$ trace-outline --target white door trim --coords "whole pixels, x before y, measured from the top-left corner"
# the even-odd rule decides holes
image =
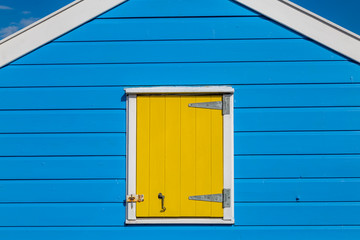
[[[234,90],[232,87],[224,86],[211,86],[209,87],[160,87],[138,88],[129,88],[125,89],[127,96],[127,167],[126,181],[127,185],[126,192],[127,195],[133,194],[137,194],[136,189],[136,149],[137,123],[136,108],[137,110],[136,99],[138,94],[175,94],[182,93],[198,95],[198,94],[215,93],[230,95],[230,114],[223,115],[223,162],[224,166],[223,171],[223,188],[230,189],[231,195],[231,203],[229,208],[223,208],[223,218],[136,218],[136,203],[126,203],[126,224],[234,224],[234,128],[233,113],[234,101],[233,96]]]

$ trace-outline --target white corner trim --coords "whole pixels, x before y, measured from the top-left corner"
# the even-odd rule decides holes
[[[307,37],[359,63],[360,63],[360,36],[346,29],[341,27],[334,23],[315,14],[287,0],[234,0],[273,20],[282,24]]]
[[[215,86],[193,87],[184,87],[180,86],[182,87],[148,87],[130,88],[126,88],[125,90],[126,94],[144,94],[155,93],[153,94],[160,93],[233,93],[234,91],[235,90],[231,87],[227,86]]]
[[[126,0],[77,0],[42,19],[15,33],[0,41],[0,68],[21,57],[39,47],[55,39],[90,20],[95,17],[126,1]]]
[[[223,218],[136,218],[136,203],[126,203],[126,224],[234,224],[234,201],[234,122],[233,118],[234,112],[234,99],[233,95],[234,91],[233,87],[223,86],[204,86],[202,87],[153,87],[129,88],[125,89],[127,96],[127,150],[126,195],[137,194],[136,187],[136,161],[137,123],[137,94],[147,94],[151,93],[158,94],[182,93],[195,95],[209,93],[216,93],[230,96],[230,113],[223,116],[223,187],[231,190],[230,208],[223,208]]]

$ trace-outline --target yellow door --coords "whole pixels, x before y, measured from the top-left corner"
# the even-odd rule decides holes
[[[138,95],[137,100],[137,177],[136,184],[137,194],[144,194],[144,202],[137,203],[136,217],[223,217],[222,203],[189,200],[189,196],[215,194],[222,193],[223,185],[223,123],[221,110],[194,108],[187,106],[191,103],[222,101],[222,95],[201,96],[179,95]],[[164,197],[164,206],[166,210],[162,211],[162,201],[159,197],[160,192]]]

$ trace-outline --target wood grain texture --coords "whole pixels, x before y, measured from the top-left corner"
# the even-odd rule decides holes
[[[194,119],[196,119],[196,108],[189,108],[188,104],[197,102],[195,96],[190,96],[186,98],[181,98],[181,124],[180,128],[182,129],[180,138],[181,140],[181,149],[187,149],[187,151],[183,151],[181,157],[181,184],[180,182],[181,198],[180,207],[185,217],[194,215],[196,208],[196,201],[188,201],[188,196],[195,195],[196,191],[195,180],[196,182],[196,173],[195,168],[196,156],[195,134],[196,128]]]
[[[323,132],[267,132],[244,133],[235,133],[234,137],[235,141],[235,154],[247,155],[258,154],[264,155],[289,154],[321,154],[360,154],[360,147],[357,143],[360,138],[360,131],[355,131]]]
[[[275,156],[235,156],[235,178],[247,179],[255,178],[259,179],[268,178],[349,178],[360,178],[360,156],[356,155],[293,155],[289,156],[277,155]],[[125,178],[125,157],[100,156],[96,157],[86,156],[82,157],[78,156],[73,156],[69,157],[1,157],[0,160],[1,167],[0,172],[1,179],[88,179]],[[185,169],[187,168],[182,164]]]
[[[123,203],[125,200],[125,180],[115,179],[110,180],[0,180],[0,202],[3,203],[78,203],[107,203],[112,202]]]
[[[356,107],[360,106],[360,84],[295,84],[291,85],[235,85],[231,86],[235,89],[234,98],[234,104],[235,108],[244,108],[285,107]],[[0,110],[45,109],[125,109],[126,105],[125,92],[123,87],[62,87],[58,88],[0,88]]]
[[[313,202],[360,202],[360,193],[353,190],[359,188],[360,184],[360,178],[351,178],[345,179],[338,178],[334,179],[235,179],[235,202]]]
[[[314,108],[272,108],[240,109],[235,109],[234,113],[235,125],[235,131],[322,131],[355,130],[360,130],[360,108],[354,107],[337,107],[333,108],[329,107],[318,108]]]
[[[126,133],[125,110],[45,110],[33,111],[0,111],[0,133],[53,133],[90,132],[99,132]]]
[[[310,178],[308,179],[235,179],[235,202],[240,203],[253,202],[251,203],[288,202],[356,202],[360,201],[360,193],[354,190],[360,187],[360,178],[330,178],[318,179]],[[125,199],[125,179],[86,179],[82,180],[0,180],[0,203],[124,203]],[[176,199],[173,193],[166,192],[166,207],[171,215],[179,214],[180,208],[170,209],[179,206],[173,203]],[[211,207],[212,214],[220,216],[222,213],[221,208]],[[137,205],[139,209],[143,209],[147,199],[145,196],[145,201]],[[219,191],[217,187],[213,192]],[[175,190],[179,189],[174,187]]]
[[[235,120],[235,131],[330,131],[353,130],[360,130],[360,108],[356,107],[316,107],[312,108],[255,108],[243,109],[239,108],[234,110]],[[117,132],[122,133],[126,132],[125,115],[125,110],[43,110],[33,111],[0,111],[0,133],[51,133],[82,132],[86,133],[93,132],[106,132],[113,133]],[[30,120],[32,124],[27,124]]]
[[[231,1],[213,0],[208,1],[206,0],[174,0],[170,2],[165,0],[157,0],[153,1],[141,0],[133,0],[127,2],[116,8],[98,17],[101,18],[138,17],[164,17],[175,16],[179,17],[186,16],[231,16],[235,15],[248,16],[256,16],[257,14],[245,8],[238,4]]]
[[[347,226],[360,225],[359,218],[357,217],[360,212],[360,203],[346,202],[337,202],[333,203],[235,203],[235,214],[242,217],[237,218],[235,225],[240,226],[322,226],[326,225],[333,226]],[[23,204],[0,204],[0,224],[5,227],[8,226],[48,226],[46,227],[55,226],[124,226],[125,208],[122,203],[38,203],[29,204],[25,203]]]
[[[235,96],[234,94],[235,107],[311,107],[324,106],[329,107],[334,106],[338,107],[349,106],[360,106],[358,102],[360,98],[358,92],[360,89],[360,85],[354,84],[310,84],[308,85],[288,85],[266,86],[243,86],[235,87]]]
[[[123,226],[125,219],[125,208],[123,203],[25,203],[21,204],[17,203],[12,204],[0,204],[0,217],[1,215],[0,225],[4,227],[7,226],[26,226],[30,227],[41,226],[119,226]]]
[[[240,216],[236,221],[235,225],[254,226],[272,226],[276,225],[281,226],[328,226],[359,225],[360,221],[357,216],[360,212],[360,203],[358,202],[340,203],[336,202],[334,203],[241,203],[235,204],[235,215]]]
[[[343,178],[352,178],[350,177],[359,178],[360,176],[360,155],[273,155],[267,156],[235,156],[235,178],[256,178],[260,179],[265,178]]]
[[[347,60],[337,54],[327,50],[312,42],[304,39],[280,39],[276,40],[215,40],[183,41],[152,41],[118,42],[56,42],[44,46],[36,51],[31,53],[12,63],[12,65],[23,64],[87,64],[106,63],[110,64],[117,63],[154,63],[215,62],[260,61],[303,61],[336,60]],[[120,54],[110,54],[115,52]]]
[[[285,226],[269,227],[265,226],[257,227],[252,226],[244,227],[239,226],[235,227],[210,227],[206,226],[196,227],[182,226],[170,227],[152,226],[150,227],[138,226],[129,228],[123,227],[48,227],[44,228],[40,227],[14,227],[8,228],[4,227],[0,228],[0,235],[3,240],[16,240],[29,239],[46,240],[50,239],[57,240],[61,240],[65,239],[72,240],[84,239],[93,240],[102,240],[105,238],[109,240],[116,240],[120,238],[130,238],[140,232],[145,235],[147,239],[153,240],[158,239],[159,231],[164,238],[170,238],[176,240],[182,240],[185,235],[188,240],[195,240],[204,237],[211,239],[218,239],[225,235],[232,238],[241,238],[249,240],[289,240],[287,239],[300,240],[306,239],[313,240],[336,240],[340,239],[357,240],[360,236],[360,226],[354,226],[291,226],[283,227]]]
[[[324,62],[268,62],[248,63],[244,62],[240,63],[184,63],[162,64],[121,64],[63,65],[33,65],[29,66],[17,65],[11,65],[4,68],[0,69],[0,87],[54,86],[121,86],[125,85],[130,86],[173,85],[216,85],[225,84],[229,85],[238,84],[275,84],[318,83],[360,83],[360,69],[358,65],[347,61],[339,62],[326,61]]]
[[[83,156],[114,155],[125,155],[125,134],[121,133],[100,133],[78,134],[75,133],[71,134],[0,134],[0,143],[1,147],[0,152],[0,156],[70,156],[79,155]]]
[[[298,39],[298,35],[231,1],[221,0],[131,0],[64,36],[56,42],[50,43],[8,66],[0,69],[0,231],[0,240],[86,239],[91,240],[134,238],[158,239],[160,231],[161,237],[176,239],[227,238],[252,240],[285,239],[334,240],[343,239],[356,240],[360,238],[360,197],[358,192],[360,175],[359,119],[360,93],[360,69],[358,65],[308,40]],[[229,85],[235,87],[235,227],[186,226],[146,226],[124,227],[125,209],[123,201],[125,197],[125,107],[124,86]],[[195,139],[187,140],[192,130],[182,132],[180,139],[170,137],[179,130],[175,127],[165,135],[171,144],[179,142],[190,150],[181,153],[181,172],[188,171],[195,158]],[[196,192],[195,171],[190,171],[180,182],[180,196],[186,198],[189,192]],[[190,209],[188,216],[195,210],[195,203],[181,202],[181,209]],[[177,151],[173,145],[167,145],[165,156]],[[195,117],[195,111],[190,111],[180,117]],[[165,163],[164,169],[178,168]],[[216,163],[212,168],[221,168]]]
[[[187,102],[193,103],[199,102],[220,101],[222,96],[183,96],[145,95],[138,97],[137,122],[138,128],[137,135],[138,139],[137,144],[137,188],[138,194],[144,194],[146,203],[138,205],[137,217],[222,217],[223,211],[220,203],[200,202],[191,203],[188,196],[221,193],[223,187],[222,120],[221,111],[189,107]],[[159,193],[165,196],[165,202],[166,211],[161,211],[161,200],[157,198]]]
[[[164,187],[164,191],[166,194],[165,202],[166,201],[167,214],[174,216],[181,216],[181,201],[183,200],[181,197],[181,155],[183,151],[181,149],[181,97],[175,96],[167,96],[165,99],[165,124],[166,128],[165,135],[165,144],[164,148],[165,152]]]
[[[116,109],[125,109],[126,103],[125,93],[123,88],[116,87],[94,88],[78,88],[6,88],[0,89],[0,109],[76,109],[101,109],[105,108]]]
[[[125,156],[77,156],[57,157],[51,156],[53,157],[0,157],[0,178],[4,179],[52,179],[125,179],[126,175]]]
[[[56,41],[113,41],[136,40],[163,40],[196,39],[239,39],[262,38],[302,38],[301,36],[274,23],[259,17],[252,17],[248,18],[242,17],[215,17],[211,18],[156,18],[146,19],[142,18],[136,19],[96,19],[83,26],[72,31],[64,36],[57,39]]]
[[[195,168],[195,195],[202,195],[211,193],[212,178],[211,169],[211,160],[212,156],[211,147],[212,147],[211,142],[211,112],[207,109],[195,109],[195,164]],[[211,216],[211,202],[207,202],[195,201],[195,207],[196,205],[195,214],[197,216]],[[197,96],[195,102],[210,102],[211,98],[207,96]],[[216,127],[221,127],[221,125]]]

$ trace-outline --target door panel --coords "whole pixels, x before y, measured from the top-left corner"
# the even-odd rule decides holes
[[[196,114],[194,108],[189,108],[188,105],[196,102],[196,96],[182,96],[181,99],[181,159],[181,195],[180,204],[181,212],[182,216],[187,217],[191,217],[195,215],[195,201],[189,201],[188,198],[189,195],[195,195],[196,189],[196,185],[194,184],[196,181],[195,165],[196,159],[195,155],[196,151],[195,138],[195,128],[196,130],[195,124]]]
[[[156,95],[139,95],[137,99],[137,194],[144,194],[144,202],[137,204],[137,217],[223,217],[222,203],[217,203],[188,200],[188,196],[221,193],[223,186],[223,151],[222,114],[221,110],[194,108],[187,107],[189,103],[221,101],[221,95],[204,96]],[[165,211],[161,213],[161,201],[158,197],[159,192],[165,196]]]
[[[165,102],[165,109],[166,113],[165,126],[164,126],[166,130],[165,135],[165,187],[164,191],[165,199],[166,215],[173,216],[181,216],[179,200],[180,202],[181,190],[180,188],[181,184],[181,148],[180,135],[181,131],[180,118],[181,114],[180,105],[180,97],[176,96],[167,96]],[[159,212],[159,204],[155,210],[155,211]]]

